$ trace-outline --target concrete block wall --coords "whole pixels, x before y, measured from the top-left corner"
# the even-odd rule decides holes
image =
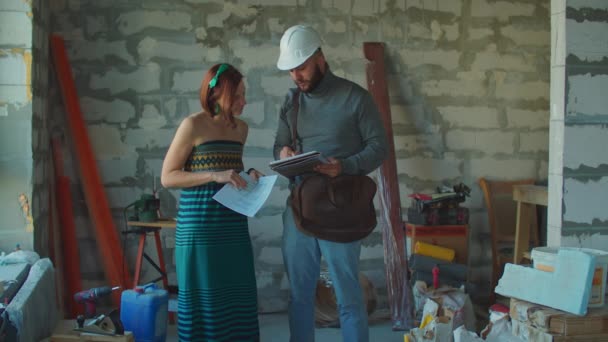
[[[19,245],[22,249],[33,250],[34,217],[33,210],[39,203],[32,198],[33,188],[32,180],[34,173],[32,144],[33,109],[35,105],[33,101],[33,34],[34,28],[32,3],[18,0],[7,0],[0,3],[0,189],[0,218],[0,251],[11,252]]]
[[[606,209],[606,203],[608,199],[608,153],[604,150],[608,143],[608,101],[605,95],[605,90],[608,86],[608,39],[605,34],[608,29],[608,3],[593,1],[567,0],[565,4],[565,83],[564,112],[563,145],[563,170],[562,175],[563,193],[561,219],[561,245],[568,246],[593,248],[608,251],[608,215]]]
[[[32,178],[33,190],[33,219],[35,223],[34,238],[34,249],[42,256],[55,257],[55,253],[59,251],[61,245],[51,241],[51,237],[56,236],[55,230],[59,229],[56,218],[50,214],[51,197],[54,201],[54,174],[51,169],[52,159],[50,139],[51,133],[49,129],[50,114],[49,103],[49,92],[51,88],[49,80],[49,73],[52,67],[50,61],[49,44],[50,13],[47,1],[38,1],[33,3],[32,86],[33,99],[32,116],[32,145],[34,174]],[[51,222],[54,218],[56,222]]]
[[[550,22],[548,2],[470,0],[456,1],[320,0],[298,1],[254,0],[231,2],[208,0],[167,1],[55,1],[50,4],[53,31],[65,37],[81,104],[118,231],[124,229],[123,208],[157,186],[163,157],[181,118],[200,109],[197,93],[204,71],[217,62],[231,62],[245,74],[248,104],[242,117],[251,126],[245,152],[245,164],[267,173],[277,121],[277,111],[291,83],[288,75],[275,67],[281,33],[292,24],[309,23],[319,30],[326,42],[323,48],[333,71],[366,87],[362,42],[379,41],[386,43],[388,76],[402,208],[410,206],[407,195],[413,192],[431,192],[437,185],[463,182],[473,188],[472,197],[464,204],[471,208],[470,262],[474,280],[487,292],[490,272],[490,255],[486,214],[477,181],[480,176],[504,179],[531,177],[546,180],[548,164]],[[286,179],[281,179],[260,214],[249,221],[254,248],[261,312],[281,311],[286,309],[288,289],[281,256],[281,215],[288,192]],[[98,279],[103,276],[86,209],[78,189],[77,172],[68,170],[73,176],[84,279]],[[382,239],[379,228],[363,242],[362,269],[380,293],[380,305],[385,307],[385,280]],[[166,216],[174,216],[180,191],[159,189],[162,211]],[[163,240],[171,281],[175,282],[173,259],[174,231],[163,230]],[[65,120],[60,102],[53,101],[53,129],[59,129]],[[136,248],[135,237],[124,238],[131,265]],[[154,271],[149,267],[142,276],[152,278]]]

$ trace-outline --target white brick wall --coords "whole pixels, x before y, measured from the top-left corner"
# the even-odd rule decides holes
[[[468,80],[431,80],[422,82],[420,91],[425,95],[430,96],[461,96],[482,97],[486,95],[487,91],[486,87],[482,81]]]
[[[419,157],[412,157],[414,158],[397,159],[397,170],[398,174],[402,174],[422,180],[440,182],[459,177],[462,175],[459,169],[461,161],[456,160],[438,159]]]
[[[589,179],[584,181],[580,181],[576,179],[564,177],[564,203],[565,210],[563,214],[563,220],[581,223],[592,224],[594,219],[601,221],[608,221],[608,211],[606,211],[606,200],[608,192],[608,177],[603,177],[599,179]]]
[[[198,92],[200,89],[202,80],[206,71],[207,70],[189,70],[191,71],[176,72],[173,76],[173,85],[172,90],[183,93],[184,92]],[[200,101],[198,106],[200,109]]]
[[[205,58],[209,50],[201,44],[182,44],[164,41],[159,41],[150,37],[146,37],[140,41],[137,47],[137,51],[139,56],[138,62],[141,64],[146,64],[153,58],[157,57],[201,64],[207,58]]]
[[[434,65],[439,66],[449,71],[457,69],[459,66],[459,60],[461,53],[454,50],[449,51],[441,50],[429,50],[425,51],[408,49],[401,49],[399,53],[402,59],[402,63],[409,68],[413,68],[422,65]]]
[[[536,100],[538,99],[549,100],[549,94],[547,90],[549,89],[549,83],[542,81],[533,81],[529,82],[498,83],[496,87],[496,97],[511,100]]]
[[[322,4],[323,8],[332,9],[336,9],[344,14],[346,14],[350,13],[351,5],[351,0],[322,0]]]
[[[483,27],[485,28],[472,28],[468,30],[470,40],[475,40],[489,38],[492,34],[493,36],[494,32],[492,29]]]
[[[521,55],[515,55],[503,54],[497,51],[495,45],[489,45],[486,51],[477,53],[475,56],[475,60],[471,68],[473,70],[479,70],[484,71],[498,69],[502,70],[530,72],[535,70],[534,64],[529,61],[526,61]]]
[[[161,129],[150,130],[142,129],[133,129],[129,130],[124,139],[126,144],[130,147],[148,149],[157,147],[158,148],[168,148],[169,145],[174,137],[175,129],[170,129],[165,128]]]
[[[289,88],[295,87],[294,83],[290,78],[287,72],[280,72],[276,74],[278,76],[261,76],[261,86],[266,94],[272,96],[279,96],[282,100],[286,95]]]
[[[26,12],[0,11],[0,23],[2,23],[2,30],[0,30],[0,40],[1,44],[17,46],[24,48],[32,48],[32,20]]]
[[[501,179],[508,180],[530,178],[534,178],[537,176],[536,169],[536,164],[535,160],[522,160],[512,159],[502,160],[486,157],[481,159],[474,158],[470,160],[470,175],[471,179],[477,179],[490,176],[494,179]]]
[[[161,69],[159,65],[155,63],[149,63],[132,72],[121,72],[114,68],[107,72],[102,74],[92,74],[90,84],[91,89],[106,89],[112,94],[116,94],[128,90],[133,90],[139,93],[144,93],[160,89],[160,77]]]
[[[124,35],[129,35],[140,32],[148,28],[157,28],[169,30],[191,30],[192,28],[190,14],[174,11],[144,11],[142,10],[123,13],[117,18],[115,24],[120,32]]]
[[[68,54],[70,57],[70,62],[89,61],[100,62],[109,57],[114,57],[129,64],[135,64],[133,57],[128,52],[125,40],[109,41],[102,39],[96,41],[72,40],[69,43],[69,50]]]
[[[529,45],[546,46],[550,46],[550,42],[549,38],[550,32],[543,30],[540,31],[536,30],[531,30],[519,29],[514,26],[501,27],[500,31],[502,35],[513,40],[513,42],[519,45]]]
[[[258,147],[270,149],[274,146],[274,142],[276,133],[276,128],[263,129],[249,128],[249,136],[256,137],[252,139],[248,139],[247,145],[251,147]]]
[[[0,7],[3,11],[11,11],[30,12],[32,9],[31,4],[20,0],[3,0],[3,2],[1,6]]]
[[[533,132],[525,132],[520,134],[520,145],[519,152],[549,152],[549,132],[541,132],[535,131]]]
[[[407,9],[414,8],[423,9],[429,11],[434,11],[447,12],[454,15],[459,16],[461,15],[461,2],[457,1],[447,1],[425,0],[409,0],[405,2]]]
[[[120,184],[125,174],[129,174],[131,170],[135,169],[137,166],[137,159],[135,154],[109,159],[97,160],[97,166],[99,170],[101,178],[105,184]]]
[[[533,16],[535,8],[534,4],[518,3],[507,1],[505,1],[472,0],[471,6],[472,16],[475,17],[492,17],[496,16],[502,20],[506,20],[509,16]]]
[[[278,60],[279,52],[278,45],[268,44],[264,44],[256,46],[245,40],[233,40],[229,42],[230,47],[233,52],[235,57],[239,58],[242,62],[239,67],[242,72],[246,73],[255,68],[270,69],[276,69],[276,61]]]
[[[573,169],[577,169],[583,165],[589,167],[595,168],[607,163],[607,159],[608,152],[605,150],[608,145],[608,127],[599,125],[572,125],[566,127],[563,135],[565,142],[563,151],[564,155],[563,166]],[[586,153],[579,153],[579,151],[586,151]],[[598,156],[604,156],[604,158],[598,158]]]
[[[135,107],[129,102],[119,99],[115,99],[111,101],[105,101],[96,99],[91,97],[86,96],[81,98],[80,99],[80,106],[85,120],[92,121],[106,120],[107,122],[114,123],[125,123],[129,120],[135,117]]]
[[[470,150],[482,152],[490,155],[500,153],[512,154],[514,151],[514,144],[515,134],[498,130],[482,131],[458,130],[451,130],[446,133],[446,144],[448,149],[452,151],[457,151]]]
[[[130,156],[132,157],[136,155],[134,146],[130,144],[126,144],[122,141],[119,129],[115,126],[111,126],[103,124],[97,125],[89,125],[88,128],[89,138],[95,154],[95,159],[100,160],[118,158]]]
[[[156,106],[149,104],[143,105],[142,113],[141,117],[138,123],[139,127],[145,130],[156,130],[160,129],[167,124],[166,117],[162,116],[159,110]]]
[[[527,128],[534,129],[547,128],[549,124],[549,115],[548,111],[544,110],[528,110],[513,108],[510,107],[506,109],[507,115],[507,123],[509,128]]]
[[[258,101],[251,103],[247,103],[243,110],[243,113],[241,119],[249,123],[258,125],[264,121],[265,115],[265,107],[263,101]]]
[[[567,108],[567,115],[573,115],[580,114],[591,115],[606,114],[608,111],[608,97],[605,93],[605,89],[608,89],[608,75],[599,75],[585,74],[583,75],[574,75],[568,77]]]
[[[482,107],[447,106],[437,108],[441,114],[444,120],[450,124],[450,127],[457,128],[498,128],[498,113],[496,108]]]
[[[25,85],[31,81],[27,78],[32,76],[28,74],[31,62],[31,52],[28,51],[27,54],[21,53],[9,53],[5,55],[0,52],[0,85]],[[10,100],[9,98],[4,100]]]
[[[565,24],[567,28],[565,37],[567,45],[566,53],[574,54],[583,60],[587,60],[591,62],[600,61],[608,54],[608,38],[605,33],[608,28],[608,23],[605,21],[597,21],[591,22],[586,20],[580,23],[575,20],[568,19]]]

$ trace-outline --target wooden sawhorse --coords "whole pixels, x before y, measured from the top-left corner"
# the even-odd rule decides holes
[[[162,280],[163,286],[165,290],[169,291],[168,277],[167,276],[164,257],[162,250],[162,244],[160,238],[160,229],[165,228],[171,228],[175,229],[177,221],[162,219],[154,222],[128,221],[127,223],[128,227],[134,227],[124,233],[128,234],[130,233],[139,235],[138,251],[136,261],[133,288],[139,285],[141,270],[144,258],[159,272],[160,276],[157,278],[152,280],[151,282],[155,282]],[[145,251],[145,244],[148,233],[152,233],[154,236],[158,260],[157,264]],[[169,317],[170,323],[174,323],[174,315],[171,311]]]

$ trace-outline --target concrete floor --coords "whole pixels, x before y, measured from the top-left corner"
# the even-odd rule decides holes
[[[277,313],[273,314],[264,314],[259,316],[261,342],[285,342],[289,341],[289,333],[287,313]],[[391,322],[384,314],[382,318],[371,318],[369,327],[370,333],[370,341],[395,342],[402,342],[405,331],[393,331]],[[317,328],[315,342],[338,342],[342,340],[340,330],[336,328]],[[166,342],[177,342],[177,325],[169,325]]]

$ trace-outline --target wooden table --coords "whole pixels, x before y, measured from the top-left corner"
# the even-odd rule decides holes
[[[536,210],[536,205],[548,206],[548,190],[546,186],[528,185],[513,185],[513,198],[517,203],[517,209],[516,228],[514,254],[514,264],[520,264],[525,252],[528,252],[529,248],[530,230],[532,220],[531,220],[533,211]]]

